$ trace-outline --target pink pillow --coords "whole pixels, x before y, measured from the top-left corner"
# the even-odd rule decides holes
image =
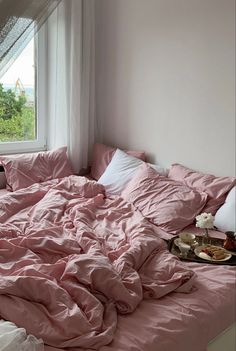
[[[170,169],[168,177],[172,179],[180,182],[186,185],[191,188],[196,190],[200,192],[204,192],[208,194],[208,200],[205,207],[204,206],[203,212],[208,212],[214,215],[218,209],[225,201],[227,194],[230,190],[236,183],[236,179],[233,177],[216,177],[216,176],[195,171],[188,168],[179,164],[173,164]]]
[[[121,195],[124,199],[130,202],[141,212],[143,216],[147,218],[154,224],[161,227],[164,230],[175,235],[185,227],[193,222],[195,218],[200,212],[206,203],[207,195],[203,192],[200,193],[176,181],[170,179],[164,176],[159,175],[156,171],[144,163],[139,169],[132,180],[129,183]]]
[[[65,177],[73,174],[67,155],[67,147],[63,147],[56,150],[51,151],[27,154],[14,155],[4,156],[0,156],[0,162],[3,166],[5,171],[7,182],[12,191],[15,191],[29,186],[35,183],[40,183],[52,179]]]
[[[94,144],[93,152],[93,156],[91,170],[91,175],[94,179],[98,180],[105,171],[113,156],[116,150],[116,148],[108,146],[103,144],[97,143]],[[145,152],[141,151],[131,151],[125,150],[126,153],[137,158],[142,160],[145,161]]]

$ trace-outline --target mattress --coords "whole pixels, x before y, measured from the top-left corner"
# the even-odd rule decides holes
[[[195,263],[185,263],[197,273],[195,285],[195,290],[189,294],[177,293],[172,293],[158,300],[147,301],[143,301],[133,314],[128,316],[119,316],[117,332],[113,341],[109,346],[102,347],[99,351],[121,351],[125,350],[134,351],[195,351],[205,351],[208,343],[221,332],[233,324],[235,320],[236,303],[235,284],[235,268],[228,266],[218,266]]]
[[[191,262],[184,262],[186,269],[196,272],[196,277],[191,292],[181,292],[173,291],[158,299],[150,299],[141,301],[135,311],[129,314],[118,314],[118,321],[114,337],[110,344],[96,348],[100,351],[187,351],[205,351],[210,340],[226,329],[235,322],[236,299],[235,292],[235,278],[236,272],[235,267],[195,263]],[[50,206],[51,215],[55,215],[53,208],[57,195],[60,202],[63,195],[69,196],[65,189],[69,186],[65,180],[64,188],[58,187],[54,194],[52,193],[45,203],[42,202],[37,211],[31,211],[31,217],[35,216],[39,227],[45,217],[45,206]],[[159,228],[151,226],[157,238],[167,240],[174,237]],[[12,223],[24,227],[21,222],[27,216],[23,206],[19,217],[12,216]],[[49,194],[50,190],[36,186],[31,191],[34,195],[38,194],[40,202],[43,198],[42,191]],[[45,346],[45,351],[56,351],[63,350],[63,348]],[[210,236],[224,237],[223,233],[216,231],[210,231]],[[24,200],[18,203],[25,206],[25,191],[17,197]],[[193,225],[185,229],[191,232],[200,232]],[[85,348],[73,348],[72,351],[81,351]],[[29,191],[27,199],[30,205],[31,200]],[[98,193],[97,201],[101,202],[101,197]],[[109,216],[112,208],[107,208]],[[9,214],[13,207],[9,206]],[[0,194],[7,193],[4,189]],[[75,204],[73,198],[71,204]],[[88,206],[94,206],[93,202]],[[167,271],[170,266],[166,266]],[[39,249],[42,247],[40,243]]]

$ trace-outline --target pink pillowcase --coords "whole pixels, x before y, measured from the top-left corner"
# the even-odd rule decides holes
[[[108,146],[103,144],[97,143],[94,144],[93,152],[93,156],[91,170],[91,175],[94,179],[98,180],[105,171],[113,156],[116,150],[116,148]],[[137,158],[142,160],[145,161],[145,152],[141,151],[131,151],[125,150],[126,153]]]
[[[0,162],[4,167],[6,178],[11,191],[15,191],[19,189],[25,188],[35,183],[40,183],[52,179],[65,177],[73,174],[67,155],[67,147],[63,147],[56,150],[51,151],[27,154],[14,155],[4,156],[0,156]]]
[[[164,230],[174,235],[193,222],[196,216],[200,213],[206,202],[208,196],[203,192],[198,192],[176,181],[160,175],[148,165],[144,164],[139,169],[132,180],[129,183],[121,195],[124,199],[130,202],[141,212],[143,216],[147,218],[154,224],[161,227]]]
[[[216,176],[195,171],[188,168],[179,164],[173,164],[169,171],[168,177],[176,181],[178,181],[186,185],[191,188],[196,190],[200,192],[204,192],[208,194],[208,200],[205,207],[204,206],[203,212],[208,212],[214,215],[218,209],[225,201],[227,194],[230,190],[236,183],[236,179],[233,177],[216,177]]]

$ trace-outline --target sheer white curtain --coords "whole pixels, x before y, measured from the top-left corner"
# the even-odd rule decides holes
[[[73,166],[75,172],[79,172],[83,168],[87,168],[92,146],[95,138],[95,113],[94,109],[95,91],[95,74],[94,70],[95,62],[95,48],[94,35],[95,25],[94,0],[63,0],[50,18],[47,24],[47,32],[48,52],[47,83],[48,137],[48,147],[50,149],[64,145],[68,146],[69,153]]]
[[[0,0],[0,77],[5,73],[40,28],[60,2],[62,0]]]

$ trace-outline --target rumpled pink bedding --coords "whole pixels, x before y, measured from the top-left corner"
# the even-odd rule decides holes
[[[8,193],[8,192],[6,188],[2,188],[1,190],[0,188],[0,197]]]
[[[143,300],[134,312],[129,315],[119,315],[118,320],[117,329],[114,340],[107,346],[101,347],[98,351],[207,351],[208,343],[236,322],[236,291],[235,282],[236,278],[235,267],[193,263],[187,263],[188,267],[192,269],[198,274],[195,282],[195,291],[189,294],[175,293],[171,293],[160,299],[154,300]],[[218,349],[227,351],[227,346]],[[46,351],[59,351],[56,350],[46,349]]]
[[[82,177],[71,176],[60,180],[53,180],[1,196],[0,210],[0,318],[10,321],[23,328],[29,333],[44,340],[46,350],[60,349],[74,351],[90,349],[106,350],[106,345],[112,341],[117,329],[117,318],[134,312],[143,299],[161,299],[168,294],[186,296],[183,292],[190,292],[195,278],[193,271],[167,252],[164,242],[156,236],[150,223],[146,220],[129,204],[120,198],[105,199],[103,186]]]

